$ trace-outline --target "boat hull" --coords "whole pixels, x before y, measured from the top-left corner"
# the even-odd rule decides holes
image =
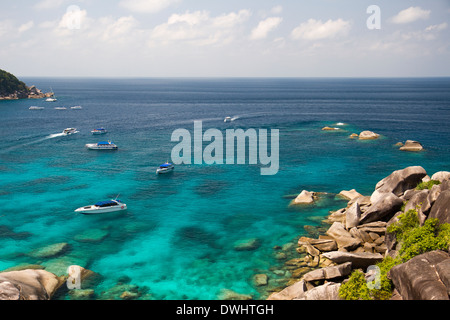
[[[104,208],[93,206],[82,207],[75,210],[75,212],[80,213],[86,215],[97,215],[101,214],[115,212],[128,210],[126,204],[122,204],[112,207],[104,207]]]
[[[91,150],[116,150],[119,148],[116,146],[110,146],[108,145],[104,146],[100,146],[96,144],[86,144],[86,147]]]
[[[172,172],[173,172],[174,168],[174,167],[170,168],[166,168],[162,169],[158,168],[156,171],[157,174],[166,174]]]

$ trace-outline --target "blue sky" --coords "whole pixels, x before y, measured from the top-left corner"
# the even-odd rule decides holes
[[[352,0],[227,0],[47,0],[33,1],[0,1],[0,67],[19,76],[80,76],[103,77],[385,77],[450,76],[450,0],[417,1],[413,0],[380,1]],[[367,20],[373,14],[365,12],[371,4],[379,7],[380,19],[370,20],[379,22],[380,29],[368,29]]]

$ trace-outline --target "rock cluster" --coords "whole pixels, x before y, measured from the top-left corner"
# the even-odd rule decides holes
[[[309,300],[332,300],[339,299],[339,288],[341,284],[354,269],[362,268],[364,270],[380,261],[387,255],[395,256],[400,248],[394,235],[387,233],[387,228],[402,213],[401,208],[407,200],[405,211],[410,207],[418,210],[422,225],[427,218],[437,218],[442,223],[450,223],[450,172],[439,172],[431,177],[441,182],[430,189],[416,190],[416,186],[423,181],[431,180],[425,170],[420,165],[396,171],[379,182],[371,196],[362,196],[354,190],[341,193],[349,199],[347,207],[331,213],[327,220],[331,225],[326,232],[317,239],[301,237],[298,242],[298,252],[305,252],[309,258],[315,260],[320,268],[307,272],[286,288],[269,296],[268,300],[290,300],[294,299]],[[448,252],[440,251],[432,251],[416,257],[391,269],[389,275],[398,294],[393,298],[408,299],[449,299],[450,285],[450,256]]]
[[[29,90],[27,91],[17,91],[8,95],[4,96],[0,96],[0,100],[8,100],[29,99],[39,99],[51,97],[55,94],[51,93],[45,93],[40,90],[33,85],[33,86],[26,88]]]

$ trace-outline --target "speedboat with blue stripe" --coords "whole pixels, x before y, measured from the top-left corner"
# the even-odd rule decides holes
[[[106,132],[108,131],[104,128],[97,128],[99,129],[95,129],[90,132],[94,135],[100,135],[108,133]]]
[[[91,215],[98,214],[114,212],[127,210],[127,205],[120,200],[118,199],[113,199],[115,200],[103,201],[97,202],[96,204],[82,207],[75,210],[75,212],[87,215]]]
[[[159,167],[156,171],[157,174],[162,174],[172,172],[174,169],[174,165],[171,163],[167,162],[163,164],[159,166]]]

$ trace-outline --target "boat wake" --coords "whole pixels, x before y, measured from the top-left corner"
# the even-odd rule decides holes
[[[17,143],[13,146],[5,148],[0,151],[0,154],[2,154],[18,149],[22,148],[26,146],[38,143],[51,139],[59,137],[66,136],[66,134],[62,133],[57,133],[55,134],[51,134],[42,138],[37,139],[30,141],[18,144]]]

